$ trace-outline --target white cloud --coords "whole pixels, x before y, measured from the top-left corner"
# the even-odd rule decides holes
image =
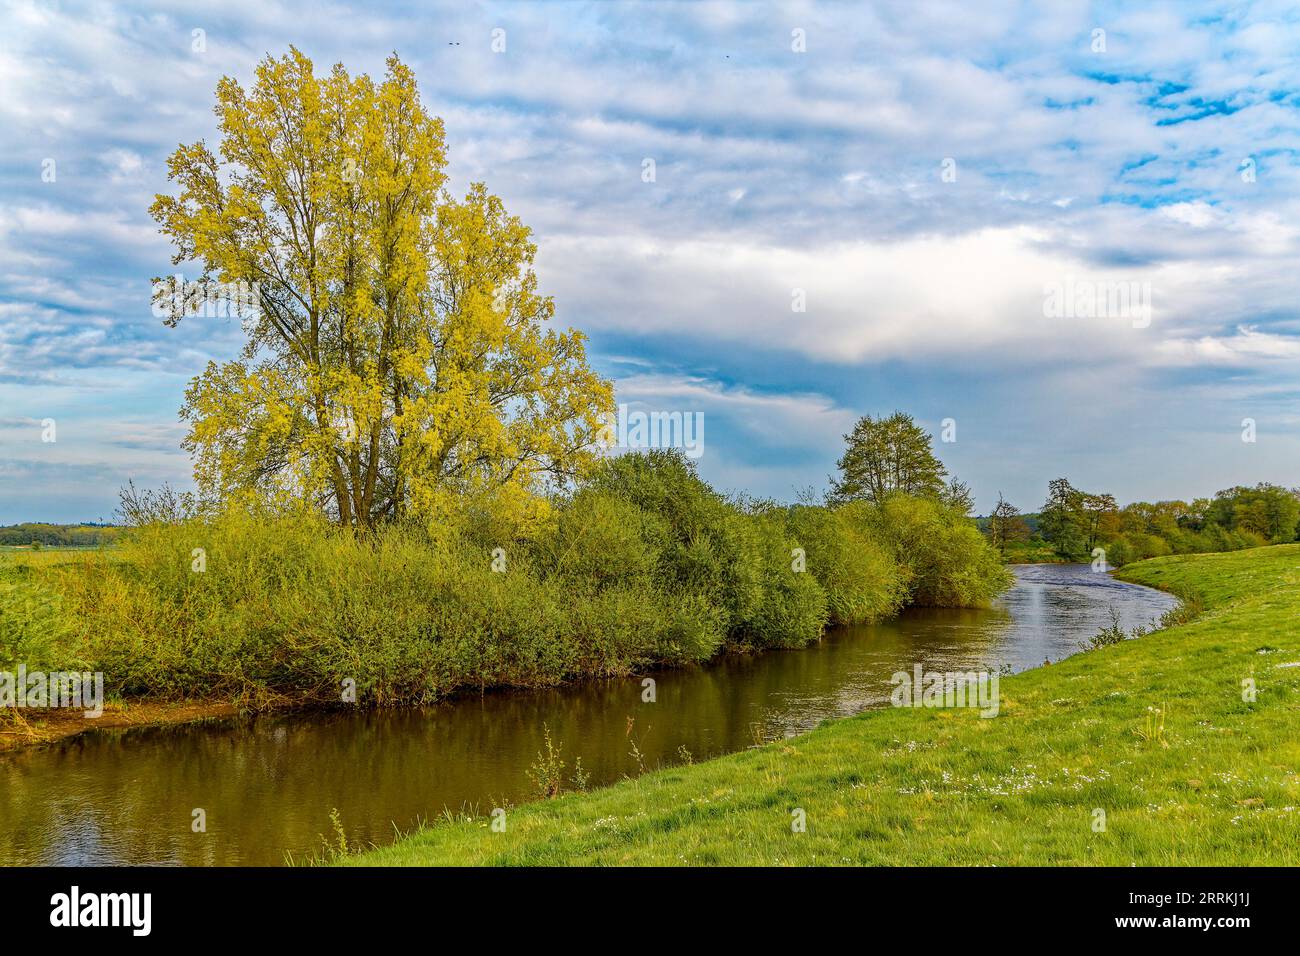
[[[7,413],[40,416],[53,404],[97,423],[106,455],[130,452],[110,439],[165,446],[184,381],[208,359],[235,355],[239,329],[208,321],[165,332],[147,310],[148,278],[170,271],[170,249],[146,214],[154,192],[170,191],[164,160],[177,143],[213,137],[212,90],[223,73],[249,83],[256,61],[296,43],[318,63],[378,74],[394,48],[414,67],[426,104],[446,119],[454,186],[481,178],[537,231],[542,289],[557,296],[560,320],[593,334],[592,351],[635,357],[647,373],[620,378],[622,390],[704,405],[733,439],[771,450],[762,466],[724,443],[720,453],[739,484],[801,484],[780,448],[828,456],[850,411],[963,403],[991,442],[997,421],[1017,422],[1016,447],[1065,467],[1075,443],[1123,433],[1136,403],[1160,402],[1166,437],[1181,422],[1217,421],[1238,397],[1214,390],[1217,374],[1257,397],[1295,366],[1300,212],[1300,115],[1294,108],[1300,63],[1291,55],[1300,27],[1282,6],[1260,3],[1225,14],[1210,2],[1133,9],[991,1],[973,18],[958,0],[785,4],[779,17],[758,4],[455,4],[371,8],[209,0],[159,13],[129,3],[56,5],[14,0],[0,45],[0,116],[11,158],[0,171],[0,382]],[[1155,312],[1149,329],[1106,320],[1044,320],[1043,285],[1064,279],[1150,281]],[[1141,460],[1124,451],[1111,464],[1121,476],[1141,473]],[[1105,55],[1089,52],[1089,31],[1100,23],[1109,33]],[[490,30],[507,28],[509,53],[490,53]],[[807,30],[808,53],[790,52],[791,26]],[[41,182],[41,159],[58,160],[58,183]],[[1238,165],[1248,155],[1257,162],[1256,182],[1242,182]],[[1145,433],[1133,447],[1153,450],[1174,440]],[[207,29],[207,52],[190,50],[192,27]],[[792,288],[806,290],[808,312],[790,312]],[[657,183],[639,179],[644,156],[658,162]],[[957,160],[957,182],[940,181],[942,158]],[[41,492],[8,484],[0,494],[38,500]],[[972,478],[991,473],[1006,456],[989,455]],[[881,385],[896,365],[909,374]],[[1047,446],[1044,433],[1074,436]]]
[[[1271,334],[1248,326],[1242,326],[1234,334],[1226,336],[1204,336],[1192,339],[1182,338],[1169,339],[1159,344],[1156,358],[1157,364],[1191,366],[1222,366],[1255,367],[1262,361],[1300,359],[1300,336]]]
[[[1200,229],[1215,224],[1221,224],[1226,216],[1207,203],[1201,201],[1172,204],[1161,208],[1160,213],[1173,220]]]
[[[665,411],[701,412],[707,417],[725,417],[734,428],[770,446],[822,450],[837,447],[844,433],[850,430],[856,417],[852,411],[839,406],[827,396],[808,393],[785,393],[765,394],[745,387],[731,386],[699,376],[663,373],[648,373],[616,378],[619,399],[633,406]]]
[[[1066,254],[1070,237],[1030,227],[1006,227],[962,235],[796,248],[735,241],[698,240],[668,244],[637,236],[556,238],[541,253],[545,274],[563,306],[581,311],[589,328],[684,341],[712,340],[799,354],[811,360],[835,364],[875,363],[890,360],[980,362],[1007,369],[1060,359],[1083,364],[1113,361],[1141,364],[1150,357],[1169,355],[1169,342],[1183,342],[1189,329],[1217,329],[1226,315],[1206,310],[1206,302],[1237,301],[1285,265],[1247,261],[1233,267],[1195,257],[1144,265],[1098,265],[1077,254]],[[1149,328],[1138,328],[1124,316],[1062,319],[1044,317],[1045,289],[1069,281],[1101,287],[1118,281],[1150,284],[1154,315]],[[792,311],[800,291],[806,300],[806,312]]]

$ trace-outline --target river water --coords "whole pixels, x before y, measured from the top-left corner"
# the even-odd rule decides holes
[[[105,864],[274,865],[318,851],[334,808],[351,841],[381,843],[448,808],[480,811],[533,798],[537,790],[528,777],[548,727],[572,771],[577,756],[593,787],[661,765],[702,759],[805,731],[824,721],[888,704],[893,674],[920,664],[928,671],[1017,671],[1066,657],[1109,622],[1113,606],[1126,628],[1149,624],[1176,603],[1169,595],[1115,580],[1084,565],[1016,565],[1016,584],[989,610],[911,609],[888,623],[837,629],[809,649],[725,657],[706,666],[653,673],[655,702],[643,702],[643,677],[580,684],[555,690],[489,693],[422,710],[316,713],[87,734],[52,746],[0,755],[0,864]],[[193,832],[194,810],[206,814],[206,832]]]

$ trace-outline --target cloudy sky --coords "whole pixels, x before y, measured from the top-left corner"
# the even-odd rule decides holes
[[[149,310],[149,278],[169,271],[169,247],[146,213],[154,193],[167,190],[165,159],[178,143],[213,137],[212,92],[222,74],[247,82],[258,59],[296,44],[324,71],[335,61],[376,76],[393,50],[415,69],[426,104],[445,119],[454,187],[482,179],[537,231],[541,285],[556,298],[558,320],[588,333],[593,360],[631,407],[704,413],[703,474],[721,488],[783,498],[824,485],[855,417],[906,409],[936,433],[952,418],[957,440],[935,448],[987,511],[999,490],[1029,511],[1055,476],[1127,500],[1194,496],[1261,480],[1300,485],[1300,56],[1300,12],[1290,3],[1195,4],[971,3],[539,3],[281,4],[269,0],[144,4],[2,2],[0,36],[0,521],[110,519],[120,484],[189,483],[177,413],[187,381],[209,360],[235,356],[239,325],[216,318],[165,329]],[[1048,314],[1052,289],[1150,289],[1150,315]],[[1256,420],[1257,441],[1242,442],[1244,418]],[[41,441],[45,419],[56,421],[56,442]],[[505,52],[491,49],[495,29],[504,30]]]

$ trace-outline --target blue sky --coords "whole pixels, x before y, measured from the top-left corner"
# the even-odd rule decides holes
[[[233,357],[241,340],[237,323],[208,318],[166,330],[149,310],[149,277],[169,272],[169,248],[146,213],[154,193],[166,190],[165,159],[178,143],[213,137],[213,87],[224,73],[247,82],[258,59],[296,44],[318,64],[377,74],[393,49],[415,69],[426,104],[446,121],[453,186],[481,179],[537,232],[541,286],[557,300],[557,321],[585,330],[594,362],[633,407],[704,412],[703,474],[721,488],[783,498],[823,486],[855,417],[906,409],[935,432],[952,417],[958,440],[935,447],[987,511],[999,490],[1028,510],[1040,504],[1054,476],[1127,500],[1199,496],[1236,483],[1300,483],[1300,159],[1300,12],[1288,4],[961,3],[546,3],[278,4],[267,0],[153,5],[5,2],[0,52],[0,521],[110,519],[120,484],[189,483],[177,413],[187,381],[209,360]],[[1044,290],[1065,283],[1137,283],[1151,288],[1149,325],[1111,316],[1048,318]],[[1240,440],[1245,417],[1256,419],[1257,442]],[[42,442],[42,421],[53,418],[58,441]],[[806,312],[791,312],[793,290],[804,290]],[[496,28],[505,30],[505,53],[490,49]],[[655,182],[642,182],[644,159],[655,160]]]

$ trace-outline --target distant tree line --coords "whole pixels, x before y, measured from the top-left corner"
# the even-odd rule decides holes
[[[1039,513],[1023,516],[1001,498],[991,516],[979,520],[981,528],[1004,555],[1022,541],[1022,547],[1049,546],[1056,556],[1068,560],[1089,559],[1097,547],[1105,550],[1107,563],[1116,566],[1161,555],[1228,551],[1296,541],[1300,536],[1300,490],[1262,482],[1252,487],[1238,486],[1220,491],[1212,498],[1142,502],[1119,506],[1113,495],[1076,489],[1065,477],[1050,481],[1047,499]]]
[[[26,546],[37,544],[44,546],[73,546],[90,547],[111,543],[121,529],[113,526],[94,524],[65,525],[42,523],[23,523],[0,527],[0,546]]]

